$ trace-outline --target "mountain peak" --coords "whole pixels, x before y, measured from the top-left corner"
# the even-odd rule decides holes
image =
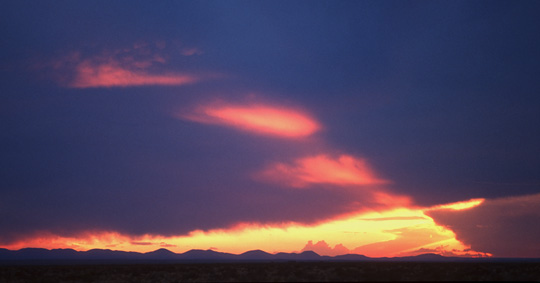
[[[253,250],[247,251],[241,254],[242,255],[253,254],[253,255],[258,254],[270,255],[270,254],[266,252],[259,249],[255,250]]]
[[[147,254],[175,254],[175,253],[169,250],[164,248],[161,248],[150,252],[144,253]]]
[[[180,261],[184,262],[188,261],[205,262],[230,261],[418,261],[431,261],[435,262],[448,261],[469,261],[472,259],[463,259],[452,257],[447,257],[436,254],[425,254],[408,257],[380,258],[370,258],[363,255],[351,254],[336,256],[321,256],[313,251],[304,251],[300,253],[286,253],[282,252],[275,254],[271,254],[261,250],[253,250],[245,252],[239,255],[208,250],[193,249],[181,254],[175,253],[165,248],[161,248],[150,252],[144,253],[120,251],[115,251],[107,249],[94,249],[86,251],[76,251],[72,249],[57,249],[51,250],[36,248],[25,248],[19,250],[13,251],[5,249],[0,249],[0,261],[19,260],[40,260],[46,262],[62,260],[92,260],[121,261],[144,260],[150,261],[154,260],[163,261]]]

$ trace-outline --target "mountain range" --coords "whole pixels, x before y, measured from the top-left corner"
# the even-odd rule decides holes
[[[78,251],[71,249],[54,249],[50,250],[39,248],[25,248],[17,250],[0,249],[0,264],[29,263],[29,264],[54,263],[125,263],[143,262],[145,263],[154,262],[261,262],[284,261],[423,261],[430,262],[453,261],[504,260],[502,259],[487,258],[481,259],[450,257],[446,257],[435,254],[424,254],[410,257],[378,258],[371,258],[363,255],[353,254],[334,256],[322,256],[312,251],[306,251],[299,253],[283,253],[272,254],[259,250],[254,250],[239,254],[224,253],[211,250],[191,250],[184,253],[175,253],[166,249],[160,249],[146,253],[117,251],[106,249],[94,249],[86,251]],[[518,259],[505,259],[515,261]],[[532,259],[520,259],[530,261]]]

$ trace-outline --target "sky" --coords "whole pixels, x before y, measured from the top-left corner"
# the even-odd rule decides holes
[[[17,249],[28,247],[88,249],[97,248],[146,252],[163,247],[175,252],[199,249],[236,253],[259,249],[272,253],[311,250],[323,255],[356,253],[374,257],[415,255],[428,252],[451,256],[488,257],[540,257],[540,139],[540,28],[539,1],[313,1],[5,1],[0,13],[0,248]]]

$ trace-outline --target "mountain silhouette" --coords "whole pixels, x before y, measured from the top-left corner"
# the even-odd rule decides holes
[[[82,259],[93,260],[99,260],[103,259],[112,260],[119,260],[138,259],[143,259],[143,254],[135,252],[118,251],[114,251],[109,249],[93,249],[85,252],[77,252],[81,255]]]
[[[261,250],[251,250],[253,251],[248,251],[241,254],[237,256],[238,259],[245,260],[270,260],[274,258],[274,255],[268,253]]]
[[[336,260],[345,261],[361,261],[370,260],[370,258],[366,256],[357,254],[346,254],[344,255],[340,255],[332,257]]]
[[[118,251],[107,249],[94,249],[86,251],[78,251],[71,249],[54,249],[50,250],[39,248],[26,248],[18,250],[11,250],[0,248],[0,264],[5,264],[34,263],[38,264],[45,263],[49,264],[57,262],[62,263],[89,263],[104,262],[108,263],[117,262],[151,262],[155,261],[180,262],[238,262],[261,261],[269,262],[272,261],[414,261],[418,262],[422,261],[429,262],[454,261],[500,261],[504,259],[446,257],[436,254],[424,254],[416,256],[387,258],[372,258],[357,254],[350,254],[335,256],[322,256],[312,251],[305,251],[301,253],[283,253],[272,254],[259,250],[248,251],[239,255],[208,250],[200,250],[196,249],[188,251],[184,253],[175,253],[164,248],[145,253]],[[520,259],[522,260],[538,262],[540,259]],[[507,259],[514,262],[517,259]]]
[[[152,259],[169,260],[178,259],[180,255],[173,252],[163,248],[160,249],[150,252],[144,253],[144,258]]]
[[[283,253],[285,252],[277,253],[275,256],[276,259],[284,260],[299,261],[304,261],[323,260],[328,258],[330,258],[325,256],[321,256],[316,253],[312,251],[304,251],[304,252],[297,254],[299,253]]]

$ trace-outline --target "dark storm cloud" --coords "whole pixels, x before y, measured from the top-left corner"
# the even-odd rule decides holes
[[[390,180],[385,186],[425,206],[479,197],[490,197],[539,192],[539,186],[491,186],[486,183],[538,183],[540,132],[539,98],[540,84],[535,76],[540,68],[540,28],[537,2],[403,2],[296,1],[290,2],[219,1],[199,2],[135,2],[109,1],[75,2],[67,1],[39,2],[9,1],[0,12],[1,33],[0,136],[0,238],[4,242],[42,230],[69,236],[85,230],[110,230],[130,234],[183,234],[195,229],[221,228],[241,221],[282,223],[287,221],[314,222],[342,213],[376,205],[359,190],[337,189],[335,184],[315,184],[308,190],[293,189],[283,184],[259,182],[251,177],[271,164],[291,164],[308,156],[352,156],[366,161],[381,180]],[[79,51],[89,58],[102,55],[104,50],[122,50],[144,41],[158,47],[160,41],[166,41],[168,60],[159,70],[144,70],[143,74],[215,72],[229,77],[185,85],[78,89],[64,88],[48,80],[50,74],[34,66]],[[255,92],[280,103],[302,105],[323,127],[309,144],[239,132],[223,127],[176,119],[170,112],[218,98],[231,102]]]
[[[466,244],[471,246],[473,250],[490,253],[498,257],[537,257],[540,253],[540,228],[538,224],[540,220],[540,194],[486,200],[481,205],[465,210],[440,210],[428,211],[427,214],[434,219],[436,223],[447,227],[456,233],[456,238]]]

